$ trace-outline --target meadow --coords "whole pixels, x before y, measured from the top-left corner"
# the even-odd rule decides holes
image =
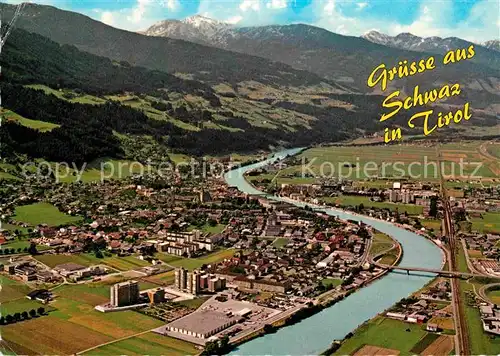
[[[277,248],[282,248],[288,244],[289,243],[289,239],[285,238],[278,238],[273,241],[273,246]]]
[[[88,253],[84,253],[73,255],[53,254],[37,255],[35,258],[46,265],[52,268],[58,265],[71,262],[79,264],[83,266],[88,266],[100,264],[103,264],[120,271],[124,271],[152,265],[149,262],[141,260],[133,256],[118,257],[114,255],[110,257],[97,258],[94,254]]]
[[[99,182],[103,180],[120,179],[126,178],[136,174],[146,173],[150,171],[154,171],[152,167],[147,165],[143,165],[133,161],[125,160],[102,159],[88,164],[83,171],[81,169],[77,170],[73,167],[67,167],[51,163],[57,179],[61,182],[68,183],[76,182],[78,180],[85,183],[92,182]]]
[[[493,302],[497,304],[500,304],[500,290],[488,290],[486,293],[488,298]]]
[[[371,345],[400,351],[400,355],[413,355],[412,349],[428,334],[420,325],[407,323],[400,321],[381,317],[377,317],[360,326],[351,338],[345,340],[341,347],[333,354],[338,355],[353,355],[359,349],[366,345]]]
[[[471,344],[471,354],[476,355],[484,354],[489,355],[500,354],[500,338],[491,336],[484,332],[481,321],[479,309],[476,307],[470,306],[464,303],[465,316],[467,323],[469,335],[469,339]],[[460,291],[462,295],[462,300],[467,300],[466,293],[473,293],[473,284],[469,283],[466,281],[460,281]],[[476,289],[481,286],[476,286]]]
[[[488,212],[486,213],[481,213],[482,217],[475,217],[471,218],[472,224],[472,230],[477,231],[481,233],[500,233],[500,213]]]
[[[8,110],[1,109],[0,114],[5,120],[10,121],[14,121],[23,126],[31,128],[37,130],[41,132],[47,132],[59,127],[60,125],[48,122],[38,120],[34,120],[23,117],[12,111]]]
[[[23,299],[31,290],[28,286],[23,283],[14,280],[0,274],[0,282],[1,288],[0,299],[0,303],[3,303],[19,299]]]
[[[13,219],[17,221],[26,223],[33,226],[41,224],[46,224],[49,226],[54,226],[65,225],[77,222],[81,220],[81,217],[67,215],[51,204],[43,202],[26,205],[16,207]]]
[[[73,354],[101,344],[125,337],[130,337],[138,333],[146,332],[161,325],[160,321],[134,311],[126,311],[114,313],[102,313],[95,310],[94,306],[109,300],[109,283],[98,282],[78,285],[64,285],[53,290],[57,298],[49,304],[52,311],[46,316],[8,325],[2,327],[2,336],[11,349],[21,354]],[[190,344],[185,343],[186,350]],[[11,297],[17,296],[10,292]],[[147,348],[147,339],[144,344]]]
[[[69,89],[65,89],[57,90],[41,84],[35,84],[31,85],[27,85],[26,87],[38,90],[42,90],[47,94],[52,94],[59,98],[59,99],[74,103],[89,104],[95,105],[102,104],[106,102],[104,99],[94,96],[86,94],[79,94]]]
[[[464,175],[461,179],[466,180],[476,169],[476,162],[481,163],[481,167],[477,170],[476,175],[491,180],[498,178],[498,162],[483,154],[480,148],[483,142],[479,141],[464,141],[459,143],[445,143],[438,147],[430,145],[403,143],[396,145],[359,146],[341,146],[315,147],[307,150],[298,156],[302,166],[294,166],[283,169],[278,179],[278,183],[285,183],[284,179],[295,180],[295,184],[310,182],[315,178],[302,177],[303,172],[313,172],[317,176],[330,177],[342,177],[357,181],[368,188],[378,185],[385,186],[393,180],[400,180],[413,177],[418,180],[437,181],[439,177],[437,167],[437,152],[440,152],[445,177],[450,178]],[[460,171],[460,163],[462,159],[463,163],[463,172]],[[455,186],[463,183],[454,182]]]
[[[143,281],[146,281],[151,283],[155,285],[155,286],[160,285],[169,285],[174,284],[175,278],[175,272],[176,271],[172,270],[170,271],[150,276],[143,278]]]
[[[84,355],[101,355],[105,354],[110,355],[164,355],[181,356],[197,354],[199,352],[194,345],[181,340],[175,339],[167,336],[163,336],[150,332],[134,337],[104,346],[88,352]]]
[[[205,264],[209,264],[219,262],[227,258],[231,258],[237,250],[218,250],[220,251],[213,252],[205,256],[198,258],[183,258],[174,260],[168,264],[177,267],[183,267],[189,270],[193,270],[199,268]]]
[[[387,202],[381,202],[371,201],[370,198],[363,196],[356,196],[342,195],[337,197],[331,197],[321,198],[321,200],[328,204],[338,205],[345,207],[354,207],[363,204],[364,207],[369,208],[373,208],[388,209],[392,211],[398,210],[401,213],[405,212],[411,215],[419,215],[423,213],[423,207],[412,204],[408,204]]]
[[[339,279],[330,278],[326,278],[321,281],[321,282],[324,287],[332,286],[335,287],[342,284],[343,280]]]
[[[391,237],[383,233],[379,232],[375,232],[373,238],[372,243],[370,247],[369,255],[373,257],[374,256],[384,251],[391,249],[394,244],[395,243]]]
[[[218,234],[222,232],[225,229],[226,225],[222,224],[217,224],[214,226],[213,226],[209,224],[205,224],[201,227],[193,226],[188,227],[188,231],[190,231],[196,229],[200,230],[204,233],[214,234]]]

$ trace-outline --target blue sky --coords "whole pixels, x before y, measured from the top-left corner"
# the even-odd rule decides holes
[[[243,26],[274,24],[305,23],[322,27],[337,33],[358,36],[370,30],[376,30],[393,35],[403,32],[409,32],[421,36],[459,37],[478,42],[500,38],[500,0],[40,0],[35,2],[53,5],[62,8],[83,13],[95,19],[116,27],[133,31],[144,30],[157,21],[168,19],[179,19],[198,14]],[[7,2],[19,2],[19,0],[11,0]]]

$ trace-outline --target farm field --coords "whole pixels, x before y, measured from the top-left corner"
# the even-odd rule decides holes
[[[8,314],[21,313],[24,311],[28,312],[32,309],[36,310],[40,307],[44,307],[45,311],[50,311],[54,309],[49,306],[45,305],[37,301],[25,298],[21,298],[15,300],[4,302],[0,305],[0,311],[3,316],[5,316]]]
[[[471,218],[472,224],[472,230],[477,231],[481,233],[500,233],[500,213],[488,212],[486,213],[482,213],[482,217],[475,217]]]
[[[182,163],[185,162],[190,162],[192,158],[192,157],[189,156],[184,154],[174,153],[169,153],[168,156],[173,163],[176,164]]]
[[[392,211],[398,210],[400,212],[406,211],[410,215],[418,215],[423,213],[423,207],[411,204],[407,204],[386,202],[379,202],[371,201],[368,197],[360,196],[354,196],[342,195],[337,197],[333,197],[321,198],[321,200],[329,204],[333,204],[342,206],[346,207],[351,206],[353,207],[361,204],[365,207],[369,208],[371,207],[375,208],[388,209]]]
[[[429,219],[421,219],[420,221],[423,227],[424,226],[427,230],[431,230],[431,228],[433,232],[437,234],[440,233],[442,223],[441,220]]]
[[[480,250],[473,250],[469,249],[470,250],[467,250],[468,255],[472,258],[485,258]]]
[[[84,355],[101,355],[105,354],[112,355],[142,355],[146,354],[151,355],[164,355],[181,356],[197,354],[199,352],[194,345],[182,340],[160,335],[151,332],[104,346],[88,352]]]
[[[183,267],[189,270],[192,270],[200,267],[204,264],[209,264],[221,261],[225,259],[225,258],[229,258],[233,256],[236,250],[231,250],[221,250],[213,252],[206,256],[198,258],[184,258],[176,260],[170,262],[171,265],[177,267]]]
[[[173,270],[171,271],[166,272],[159,274],[158,274],[143,278],[144,281],[146,281],[150,282],[155,285],[170,285],[174,283],[175,279],[175,271]]]
[[[18,299],[22,299],[32,290],[28,286],[21,282],[16,281],[7,277],[3,275],[0,275],[0,282],[1,288],[0,299],[0,303],[4,303],[10,301]]]
[[[397,350],[393,350],[376,346],[366,345],[365,345],[354,354],[353,356],[383,356],[388,355],[393,356],[398,355],[401,353]]]
[[[94,255],[89,253],[83,253],[85,254],[72,255],[54,254],[38,255],[34,257],[41,262],[52,268],[58,265],[71,262],[85,266],[103,264],[120,271],[125,271],[151,265],[149,262],[141,260],[132,256],[119,257],[117,256],[98,258]]]
[[[405,144],[385,146],[341,146],[317,147],[306,150],[298,157],[302,160],[304,167],[308,167],[317,176],[342,177],[371,185],[366,179],[374,179],[377,184],[387,185],[387,181],[379,179],[383,178],[391,180],[397,179],[412,178],[416,180],[437,181],[439,177],[436,163],[437,157],[436,146],[403,143]],[[499,162],[481,153],[480,148],[482,141],[465,141],[458,143],[448,143],[440,145],[439,150],[441,152],[444,169],[444,175],[448,178],[460,176],[463,181],[470,180],[470,176],[476,169],[476,162],[483,163],[475,175],[491,180],[498,178],[498,166]],[[294,179],[305,179],[302,175],[302,166],[287,167],[280,172],[280,179],[288,177],[293,180],[295,175],[301,176]],[[463,172],[460,166],[463,161]]]
[[[182,258],[182,257],[165,253],[161,252],[159,252],[154,255],[155,258],[160,260],[165,263],[168,264],[175,261],[183,259]]]
[[[50,226],[56,226],[69,224],[77,222],[81,220],[81,218],[65,214],[61,212],[54,206],[48,203],[41,202],[33,204],[16,207],[14,219],[17,221],[24,222],[33,226],[44,223]]]
[[[365,345],[370,345],[399,351],[401,355],[408,355],[412,354],[412,350],[428,333],[422,329],[422,325],[411,324],[396,320],[380,317],[378,317],[365,323],[358,328],[352,337],[346,340],[342,345],[333,355],[352,355],[359,349]],[[408,329],[411,331],[406,331]]]
[[[72,354],[90,347],[103,343],[111,341],[112,338],[86,327],[50,315],[43,317],[2,327],[2,339],[16,352],[20,354]]]
[[[53,310],[46,316],[2,327],[2,337],[16,351],[16,345],[23,345],[24,349],[17,351],[22,353],[63,354],[72,354],[114,339],[131,336],[137,333],[145,332],[161,325],[160,321],[130,310],[116,313],[102,313],[95,310],[93,306],[109,300],[109,284],[95,283],[76,285],[64,285],[53,290],[57,298],[47,306]]]
[[[53,302],[53,306],[58,310],[51,312],[50,315],[62,320],[66,320],[72,323],[83,326],[113,338],[119,338],[128,336],[160,326],[162,322],[131,310],[124,311],[113,313],[102,313],[94,309],[94,305],[85,303],[78,301],[79,297],[73,296],[71,297],[63,297]]]
[[[152,106],[152,102],[158,100],[152,97],[140,98],[138,96],[126,95],[107,95],[106,99],[119,102],[123,105],[129,106],[136,109],[143,111],[144,114],[153,119],[158,120],[168,121],[181,128],[191,131],[201,131],[198,127],[174,118],[167,115],[165,112],[158,110]]]
[[[471,354],[476,355],[484,354],[489,355],[500,354],[500,338],[495,338],[493,339],[487,334],[483,330],[479,309],[468,305],[465,303],[464,307],[466,320],[468,326],[469,338],[471,345]],[[473,285],[464,281],[460,281],[460,290],[462,295],[462,299],[466,301],[465,293],[468,291],[473,293]]]
[[[20,178],[15,176],[16,175],[11,174],[11,173],[0,170],[0,181],[3,180],[20,180]]]
[[[454,345],[453,338],[450,336],[441,335],[433,342],[429,346],[423,350],[420,354],[424,356],[439,355],[448,355],[454,350]]]

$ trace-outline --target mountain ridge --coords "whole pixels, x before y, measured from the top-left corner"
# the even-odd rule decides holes
[[[476,43],[465,40],[455,36],[442,38],[438,36],[422,37],[409,33],[401,33],[395,36],[391,36],[374,30],[365,33],[361,37],[372,42],[392,47],[420,52],[426,52],[442,54],[453,49],[463,48],[469,45],[480,46],[492,51],[499,51],[495,47],[499,45],[499,40],[492,40],[481,43]],[[494,53],[489,53],[489,55],[498,55]]]

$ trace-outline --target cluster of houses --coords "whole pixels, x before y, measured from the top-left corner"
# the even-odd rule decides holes
[[[317,286],[325,279],[346,280],[345,289],[355,288],[373,278],[379,271],[359,268],[366,263],[366,249],[370,236],[365,227],[322,214],[301,212],[301,215],[296,215],[292,207],[287,210],[272,211],[265,219],[254,218],[258,222],[252,227],[241,219],[239,224],[230,225],[228,236],[242,228],[248,230],[248,236],[241,238],[234,246],[241,248],[233,257],[210,267],[210,271],[227,279],[228,283],[237,286],[239,290],[284,293],[295,296],[313,296],[318,293]],[[276,232],[269,236],[268,231]]]
[[[439,330],[439,325],[428,321],[434,318],[450,318],[452,315],[452,309],[448,303],[451,301],[451,288],[448,280],[439,280],[438,282],[430,286],[417,297],[406,298],[399,302],[384,315],[388,318],[403,321],[409,323],[416,323],[420,324],[428,322],[426,326],[427,331],[435,332]]]

